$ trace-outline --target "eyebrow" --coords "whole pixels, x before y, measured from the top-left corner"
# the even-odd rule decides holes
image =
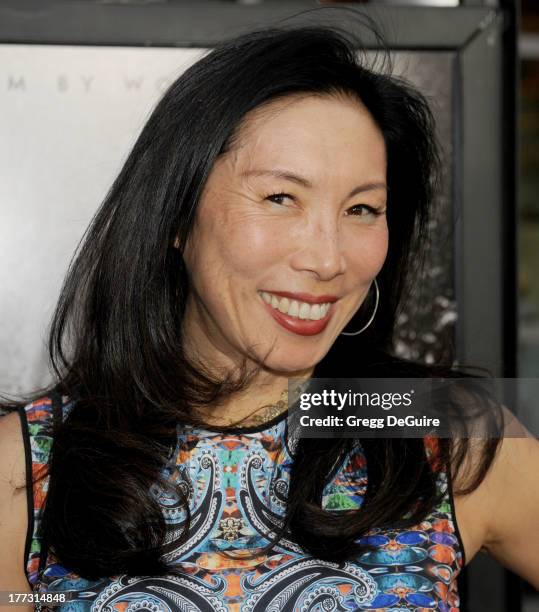
[[[313,183],[306,178],[290,172],[278,170],[250,170],[242,173],[241,177],[254,176],[271,176],[288,180],[307,188],[313,188]],[[389,188],[385,182],[366,182],[356,187],[348,194],[347,199],[360,193],[380,189],[389,190]]]

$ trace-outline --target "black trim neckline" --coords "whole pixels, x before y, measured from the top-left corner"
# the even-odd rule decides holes
[[[299,402],[299,397],[290,408],[288,408],[273,418],[259,425],[241,426],[230,428],[226,428],[226,430],[222,430],[206,425],[200,427],[196,427],[198,430],[221,434],[249,434],[258,433],[270,429],[287,418],[293,407]],[[319,377],[322,372],[322,361],[315,365],[313,372],[309,380],[308,390],[311,387],[313,379]]]
[[[28,572],[28,560],[34,535],[35,524],[34,523],[34,502],[33,479],[33,464],[31,450],[29,429],[27,420],[26,407],[20,405],[17,410],[21,423],[22,436],[24,445],[25,459],[25,475],[26,485],[28,522],[24,549],[23,570],[31,590],[35,586],[30,582]]]
[[[258,433],[270,429],[279,423],[287,417],[289,411],[286,409],[278,415],[267,421],[259,425],[241,426],[221,430],[207,425],[196,427],[197,430],[221,434],[245,434]]]
[[[466,554],[461,534],[456,515],[455,505],[454,501],[453,484],[453,479],[451,473],[451,466],[450,464],[446,466],[446,472],[448,491],[451,510],[455,533],[458,541],[459,546],[461,550],[462,558],[462,562],[461,571],[463,571],[466,566],[467,562],[466,558]]]

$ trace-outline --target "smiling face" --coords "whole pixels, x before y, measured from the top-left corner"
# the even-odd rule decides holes
[[[242,124],[235,145],[217,160],[206,183],[197,211],[196,221],[183,253],[190,284],[183,327],[187,345],[210,365],[228,368],[246,357],[258,364],[270,350],[265,367],[288,377],[309,370],[324,357],[344,327],[361,305],[384,262],[389,244],[386,217],[386,151],[382,133],[362,103],[349,97],[296,95],[269,103],[250,112]]]

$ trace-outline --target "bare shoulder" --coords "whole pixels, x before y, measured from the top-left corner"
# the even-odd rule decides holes
[[[479,463],[483,446],[480,439],[470,438],[470,450],[462,469],[454,475],[455,505],[456,518],[462,538],[468,563],[478,551],[485,553],[535,586],[539,589],[539,531],[536,526],[539,512],[539,442],[504,406],[505,429],[496,454],[484,479],[473,492],[460,496],[458,490],[464,488],[469,481],[469,475]]]
[[[11,591],[18,590],[29,591],[30,587],[24,569],[24,556],[28,522],[28,511],[26,481],[26,465],[25,451],[20,415],[14,412],[0,417],[0,544],[2,552],[0,556],[0,591],[4,590]]]
[[[24,444],[20,417],[15,411],[0,417],[0,445],[2,460],[0,463],[0,474],[2,481],[7,480],[15,487],[24,486],[26,482],[26,476]]]

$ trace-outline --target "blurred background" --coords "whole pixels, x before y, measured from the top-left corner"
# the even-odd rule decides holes
[[[519,357],[520,375],[525,376],[538,376],[539,370],[539,2],[535,0],[523,0],[522,9],[521,30],[519,34],[520,68],[520,100],[519,109],[520,159],[519,169],[520,185],[518,205],[519,219],[519,243],[518,258],[520,266],[519,285],[520,304],[519,319]]]
[[[51,381],[46,348],[46,331],[72,255],[157,99],[177,76],[218,41],[251,28],[277,23],[323,22],[359,28],[350,11],[359,10],[376,20],[393,54],[396,73],[411,81],[430,99],[443,149],[443,179],[436,198],[427,266],[414,281],[395,334],[395,350],[399,355],[428,362],[472,363],[488,368],[494,376],[518,379],[518,394],[529,401],[518,401],[518,415],[532,432],[539,431],[539,76],[539,2],[535,0],[374,0],[367,2],[337,2],[309,0],[116,0],[56,2],[45,0],[0,0],[0,299],[0,393],[25,393]],[[539,612],[539,595],[528,585],[484,555],[478,554],[459,578],[462,612]],[[379,45],[369,32],[362,32],[370,57],[378,57]]]

